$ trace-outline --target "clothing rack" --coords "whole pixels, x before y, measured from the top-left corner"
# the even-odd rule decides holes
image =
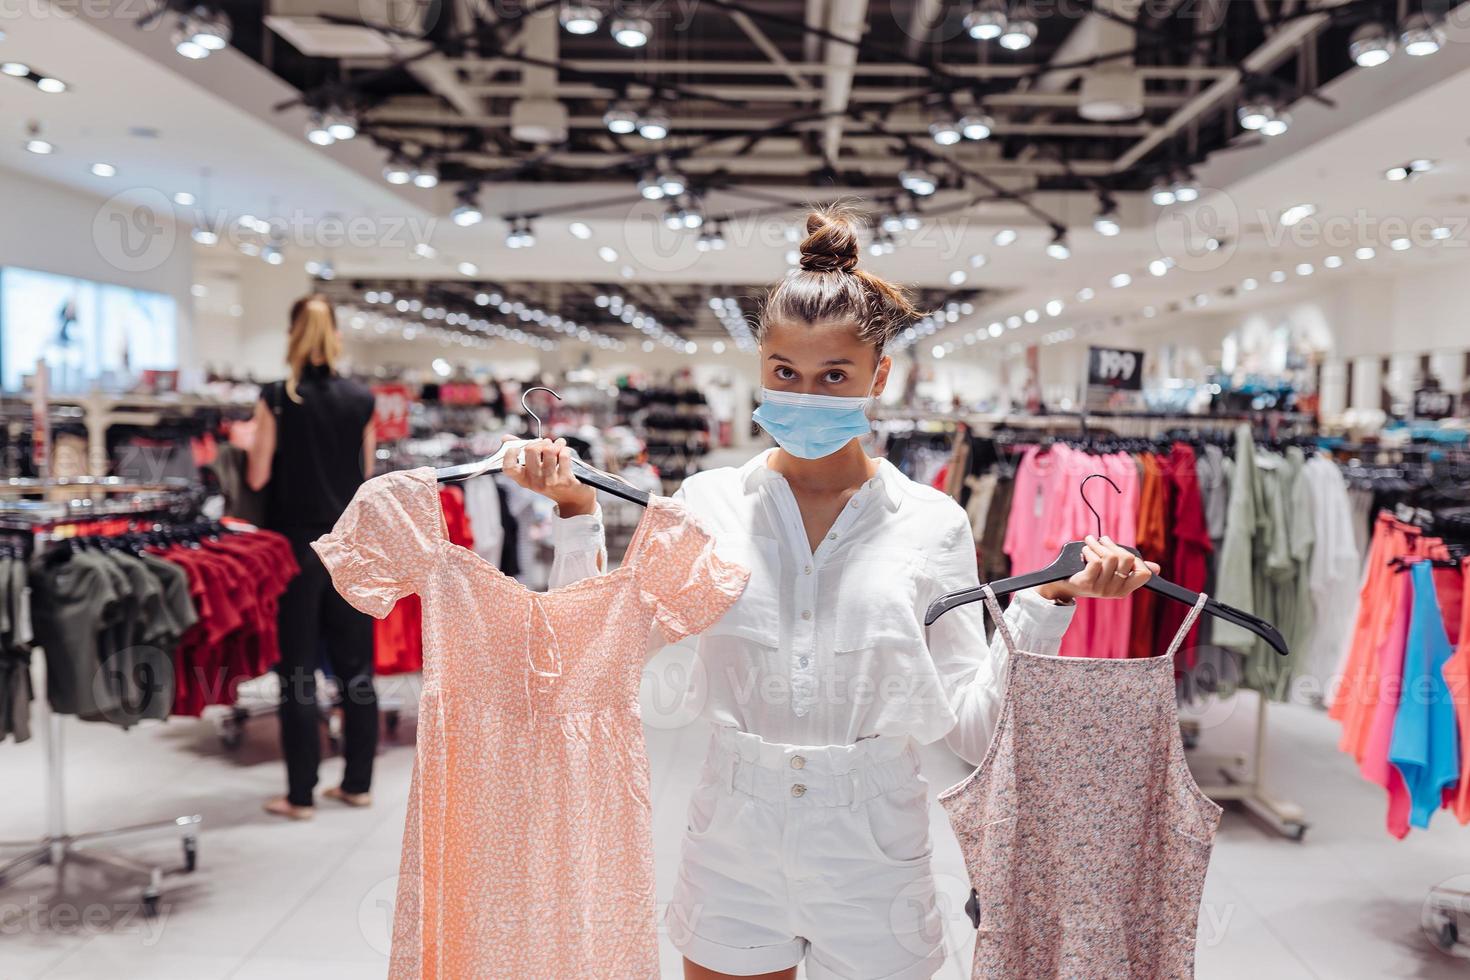
[[[38,867],[54,867],[60,886],[67,863],[86,864],[148,879],[139,898],[145,916],[156,916],[166,873],[194,871],[197,866],[198,837],[203,815],[189,814],[171,819],[75,834],[67,829],[65,798],[65,729],[62,718],[47,706],[48,718],[43,734],[46,772],[47,832],[36,840],[2,845],[25,849],[0,867],[0,888]],[[36,553],[64,537],[68,525],[102,518],[128,516],[176,516],[198,508],[199,490],[183,481],[143,485],[105,476],[68,479],[13,479],[0,482],[0,496],[86,494],[68,499],[6,501],[0,504],[0,529],[30,532]],[[178,835],[183,851],[183,866],[173,869],[135,859],[102,847],[116,842]]]
[[[916,413],[906,417],[917,425],[955,424],[987,438],[1001,431],[1033,430],[1037,435],[1081,434],[1082,438],[1104,436],[1100,429],[1123,438],[1155,439],[1181,432],[1229,431],[1242,423],[1266,427],[1275,436],[1286,427],[1309,429],[1316,427],[1311,415],[1274,411],[1212,415],[1148,412],[1096,412],[1031,415],[946,413]],[[1181,719],[1181,733],[1195,769],[1212,777],[1200,785],[1201,790],[1216,802],[1237,801],[1282,836],[1302,841],[1308,825],[1304,811],[1298,804],[1272,796],[1266,789],[1268,733],[1268,697],[1259,695],[1252,742],[1248,751],[1224,755],[1208,755],[1194,752],[1199,736],[1198,722]]]

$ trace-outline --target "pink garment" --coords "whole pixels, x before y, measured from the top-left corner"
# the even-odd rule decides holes
[[[1388,795],[1387,828],[1399,840],[1408,835],[1411,799],[1402,774],[1388,759],[1395,718],[1402,694],[1404,660],[1413,602],[1413,593],[1410,576],[1402,574],[1391,583],[1397,592],[1391,625],[1377,652],[1380,664],[1376,697],[1359,768],[1365,778],[1385,789]]]
[[[1061,519],[1057,509],[1065,505],[1065,500],[1056,494],[1059,451],[1064,451],[1066,447],[1054,446],[1044,451],[1035,445],[1026,449],[1017,469],[1003,548],[1010,560],[1013,574],[1021,574],[1039,569],[1052,561],[1058,548],[1057,541],[1048,537],[1049,523]]]
[[[1201,894],[1222,808],[1203,795],[1190,773],[1180,741],[1174,682],[1174,655],[1205,601],[1202,595],[1163,656],[1117,661],[1042,656],[1017,649],[992,594],[984,597],[1010,655],[1010,677],[1000,720],[984,761],[969,778],[939,794],[962,849],[979,918],[972,976],[996,980],[1192,978]]]
[[[603,977],[651,980],[659,975],[650,822],[649,774],[637,696],[650,629],[655,622],[669,643],[699,632],[717,620],[742,592],[748,573],[715,557],[712,540],[678,502],[654,497],[640,523],[623,564],[616,571],[544,594],[533,593],[445,535],[434,470],[423,468],[382,475],[363,484],[332,531],[313,543],[341,595],[359,609],[381,619],[403,595],[422,598],[425,660],[415,763],[403,842],[389,973],[392,980],[516,977],[526,980]]]

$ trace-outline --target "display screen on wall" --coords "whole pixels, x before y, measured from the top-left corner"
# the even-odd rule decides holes
[[[176,302],[170,295],[14,267],[0,268],[0,387],[9,392],[22,389],[24,377],[34,372],[37,361],[44,358],[49,366],[52,392],[76,392],[96,386],[113,390],[128,389],[144,371],[169,371],[177,368],[178,331]]]

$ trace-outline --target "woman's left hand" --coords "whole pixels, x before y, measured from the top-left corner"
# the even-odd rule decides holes
[[[1144,561],[1106,536],[1099,538],[1089,535],[1085,538],[1084,558],[1086,562],[1085,569],[1063,582],[1050,583],[1038,587],[1037,591],[1043,598],[1053,601],[1069,603],[1079,597],[1116,598],[1128,595],[1141,587],[1160,571],[1159,564]]]

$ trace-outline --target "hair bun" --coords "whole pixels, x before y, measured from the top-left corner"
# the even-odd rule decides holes
[[[857,234],[853,224],[844,214],[836,211],[814,211],[808,215],[806,223],[807,236],[800,245],[800,267],[803,271],[822,273],[851,273],[857,266],[859,250]]]

